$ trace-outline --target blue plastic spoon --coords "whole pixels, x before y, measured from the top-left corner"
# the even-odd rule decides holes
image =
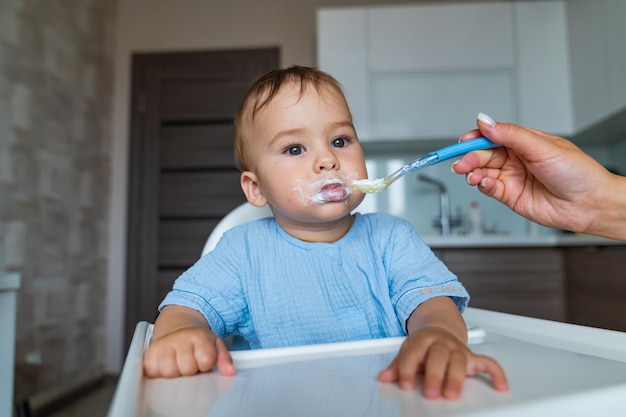
[[[372,180],[368,179],[354,180],[349,186],[358,191],[365,193],[375,193],[383,191],[400,178],[409,173],[467,153],[476,150],[482,150],[502,146],[492,142],[483,136],[478,138],[454,144],[429,153],[405,165],[391,174],[385,177]]]

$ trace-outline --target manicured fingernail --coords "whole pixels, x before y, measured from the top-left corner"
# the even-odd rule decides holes
[[[454,173],[456,173],[454,169],[454,166],[459,162],[461,161],[458,160],[454,162],[453,162],[450,167],[451,171]]]
[[[484,187],[486,183],[487,178],[483,178],[480,183],[480,187]]]
[[[496,124],[495,120],[486,114],[485,114],[481,112],[481,113],[478,114],[477,119],[483,123],[488,125],[492,127],[494,127]]]
[[[470,181],[471,176],[473,175],[473,172],[468,172],[470,173],[466,174],[466,182],[470,185],[472,185]]]
[[[459,137],[457,142],[460,143],[461,143],[461,141],[463,137],[464,136],[461,136]]]

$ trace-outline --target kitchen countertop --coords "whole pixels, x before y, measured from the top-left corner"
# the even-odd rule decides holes
[[[609,239],[595,236],[571,234],[543,235],[538,236],[524,235],[489,235],[467,236],[452,236],[446,237],[435,235],[426,236],[421,236],[422,240],[433,249],[457,248],[461,248],[522,247],[569,247],[592,246],[609,246],[626,245],[626,242]]]

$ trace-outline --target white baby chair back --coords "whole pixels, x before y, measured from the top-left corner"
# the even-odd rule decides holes
[[[240,205],[227,214],[215,227],[208,238],[201,253],[202,256],[214,249],[224,232],[242,223],[249,221],[273,216],[273,215],[268,205],[258,208],[247,202]]]

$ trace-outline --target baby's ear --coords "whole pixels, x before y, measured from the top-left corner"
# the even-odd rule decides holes
[[[247,199],[250,204],[256,207],[262,207],[266,205],[267,201],[264,196],[261,189],[256,176],[253,172],[249,171],[244,171],[241,175],[240,180],[241,186],[244,193]]]

